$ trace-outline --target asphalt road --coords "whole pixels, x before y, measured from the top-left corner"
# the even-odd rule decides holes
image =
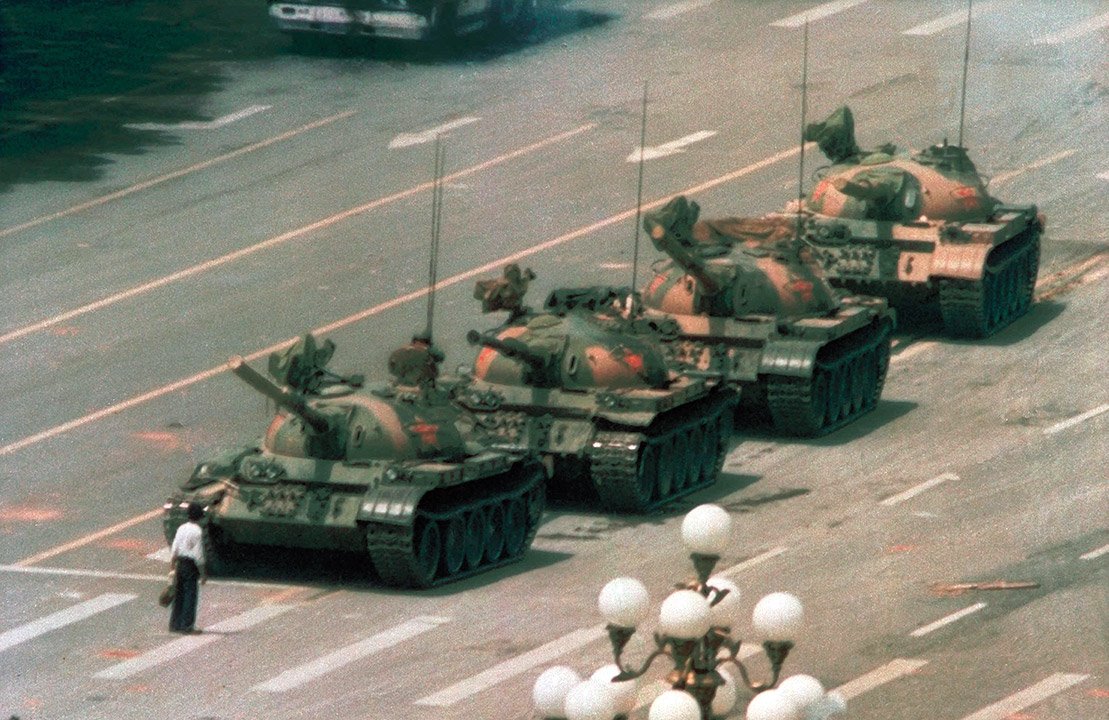
[[[526,42],[469,43],[444,54],[391,46],[295,53],[258,18],[247,57],[180,59],[181,73],[207,77],[173,118],[139,111],[164,98],[140,87],[134,117],[111,116],[148,141],[113,155],[89,145],[43,148],[43,160],[63,166],[67,153],[95,172],[5,175],[0,216],[0,487],[0,712],[31,718],[530,718],[530,688],[541,669],[561,661],[586,674],[608,658],[595,595],[613,575],[637,575],[658,600],[689,571],[677,535],[683,513],[700,502],[722,503],[738,522],[734,546],[724,558],[751,606],[764,592],[789,589],[805,601],[809,627],[786,667],[848,689],[850,717],[916,720],[1088,720],[1109,715],[1107,444],[1107,137],[1106,2],[980,2],[974,25],[964,140],[1000,198],[1037,204],[1049,216],[1037,302],[1028,316],[984,343],[952,342],[920,328],[901,333],[883,400],[874,413],[818,442],[784,441],[756,430],[739,436],[718,485],[650,516],[610,517],[577,506],[553,509],[523,563],[427,593],[384,590],[343,559],[260,558],[258,568],[205,586],[200,623],[214,631],[184,640],[168,633],[155,597],[166,568],[157,509],[172,487],[212,451],[257,437],[269,419],[262,399],[219,368],[232,353],[257,357],[307,330],[322,329],[339,344],[334,366],[383,376],[386,353],[423,325],[434,129],[445,126],[447,166],[435,330],[450,365],[470,359],[462,330],[492,325],[471,297],[473,279],[494,276],[510,258],[537,270],[537,296],[558,285],[631,282],[640,108],[644,81],[648,90],[647,146],[681,145],[682,151],[645,163],[645,202],[690,191],[709,215],[762,213],[796,196],[802,30],[788,19],[811,7],[836,11],[811,22],[809,112],[818,118],[846,101],[854,109],[862,146],[889,141],[916,147],[957,136],[963,33],[959,2],[571,2]],[[942,586],[998,581],[1032,584],[1018,589],[953,591]],[[51,107],[89,113],[87,97]],[[807,169],[824,160],[810,149]]]

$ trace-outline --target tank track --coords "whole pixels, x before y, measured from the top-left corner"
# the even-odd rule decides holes
[[[875,407],[881,394],[888,369],[892,328],[884,323],[877,332],[858,331],[823,348],[810,377],[766,376],[765,381],[767,404],[775,429],[783,433],[806,437],[814,437],[829,433],[852,422]]]
[[[944,279],[939,282],[939,304],[946,332],[953,337],[983,338],[995,333],[1026,313],[1030,307],[1037,277],[1040,251],[1040,233],[1034,228],[1030,228],[1016,238],[999,246],[991,253],[981,281]]]
[[[404,526],[373,522],[366,525],[366,547],[373,565],[382,581],[392,587],[425,588],[452,582],[518,561],[530,547],[536,534],[545,504],[545,474],[538,465],[526,464],[512,469],[524,484],[509,490],[499,490],[485,483],[484,493],[463,503],[452,503],[449,509],[432,509],[418,506],[413,524]],[[506,546],[496,559],[490,560],[484,549],[475,563],[466,558],[464,547],[462,563],[452,571],[446,558],[450,523],[462,523],[463,530],[468,513],[481,508],[485,519],[495,506],[504,510],[510,502],[517,499],[523,502],[525,527],[522,541],[517,549],[511,553]],[[439,529],[440,542],[436,568],[429,578],[416,565],[415,530],[433,522]],[[486,522],[484,529],[487,550],[491,529]],[[471,484],[464,486],[470,492],[477,489]]]
[[[606,430],[596,435],[589,457],[589,474],[604,509],[623,512],[648,512],[660,506],[709,486],[715,482],[723,466],[731,433],[731,420],[735,405],[734,398],[717,398],[713,405],[700,412],[687,412],[675,421],[656,426],[643,433]],[[711,462],[695,463],[695,458],[703,458],[711,452]]]

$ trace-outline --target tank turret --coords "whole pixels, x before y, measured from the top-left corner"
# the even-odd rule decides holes
[[[468,341],[481,347],[472,369],[472,381],[458,388],[456,400],[480,416],[485,427],[498,436],[498,447],[537,451],[552,465],[553,492],[578,499],[596,497],[606,509],[641,512],[713,483],[719,473],[727,446],[736,396],[716,375],[671,372],[661,350],[659,324],[625,316],[620,309],[620,292],[603,288],[575,288],[554,290],[540,313],[526,309],[516,292],[511,303],[497,307],[510,312],[506,323],[488,332],[470,331]],[[477,298],[486,297],[483,289],[497,286],[495,281],[480,281]]]
[[[942,142],[915,153],[902,152],[891,144],[869,151],[860,149],[854,138],[854,120],[849,108],[841,107],[824,121],[807,126],[804,138],[817,142],[831,164],[816,171],[817,183],[803,206],[813,215],[807,225],[807,238],[832,284],[849,290],[884,296],[910,315],[925,314],[937,308],[949,335],[982,337],[993,333],[1027,312],[1032,299],[1045,220],[1034,205],[1008,205],[989,195],[986,182],[963,147]]]
[[[673,320],[680,330],[663,341],[668,359],[679,367],[720,373],[741,392],[741,405],[760,411],[768,411],[778,431],[802,435],[822,435],[853,420],[876,406],[887,367],[894,316],[883,300],[872,298],[843,298],[826,282],[804,243],[797,239],[798,216],[776,216],[749,221],[737,218],[699,222],[699,205],[679,196],[660,209],[644,214],[643,224],[655,247],[669,256],[653,265],[655,276],[641,293],[645,315]]]
[[[520,558],[533,539],[543,507],[547,471],[533,453],[495,449],[475,416],[451,401],[449,389],[434,383],[440,354],[419,336],[391,357],[395,380],[366,387],[325,369],[334,345],[320,346],[307,334],[292,351],[271,355],[270,373],[287,384],[278,385],[250,367],[241,357],[233,357],[227,366],[237,376],[276,404],[279,410],[258,444],[201,464],[167,503],[164,522],[167,540],[172,538],[190,501],[205,505],[204,538],[213,572],[248,545],[366,552],[381,579],[392,585],[423,587],[461,578]]]

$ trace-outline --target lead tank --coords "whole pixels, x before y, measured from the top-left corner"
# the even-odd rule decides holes
[[[538,451],[550,462],[555,492],[599,499],[602,509],[641,513],[716,482],[729,442],[736,395],[717,375],[672,372],[661,353],[659,323],[627,318],[620,310],[621,294],[604,288],[567,289],[551,293],[543,310],[536,312],[522,306],[523,291],[533,274],[509,265],[503,280],[478,282],[476,296],[483,299],[486,312],[509,310],[509,320],[491,331],[468,333],[469,342],[481,348],[472,368],[472,378],[456,395],[459,402],[482,418],[486,429],[497,437],[496,447],[517,452]]]
[[[204,542],[210,570],[220,572],[243,545],[366,552],[381,579],[389,585],[423,588],[469,576],[519,559],[533,541],[544,505],[546,469],[532,453],[491,448],[474,416],[449,401],[449,392],[435,380],[441,355],[424,336],[394,352],[389,362],[394,380],[363,388],[360,377],[338,377],[324,367],[335,347],[329,340],[322,347],[308,334],[290,350],[270,356],[270,371],[280,384],[272,382],[236,356],[228,369],[279,407],[262,440],[202,462],[164,506],[164,532],[170,543],[191,502],[204,506]]]
[[[876,407],[887,371],[895,314],[881,298],[844,296],[829,285],[796,237],[799,219],[795,214],[698,222],[699,204],[679,195],[661,209],[644,214],[644,227],[656,248],[670,256],[653,264],[654,277],[641,293],[645,316],[672,319],[679,333],[664,344],[668,359],[679,366],[720,373],[741,392],[741,405],[769,415],[777,432],[802,436],[819,436],[846,425]]]
[[[948,335],[977,338],[995,333],[1029,310],[1037,277],[1041,238],[1046,220],[1034,205],[1006,205],[989,194],[986,183],[963,147],[942,143],[913,154],[903,153],[890,144],[867,152],[855,143],[853,117],[848,107],[841,107],[823,122],[808,125],[804,139],[817,142],[831,164],[817,171],[818,181],[804,208],[814,214],[806,235],[831,284],[856,292],[882,295],[902,309],[938,310]]]

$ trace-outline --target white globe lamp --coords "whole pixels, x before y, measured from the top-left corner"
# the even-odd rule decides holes
[[[611,682],[622,671],[614,664],[609,664],[597,669],[590,677],[590,681],[598,683],[612,697],[615,710],[615,714],[629,715],[635,707],[638,684],[635,679],[618,682]]]
[[[580,683],[569,691],[565,699],[564,710],[566,720],[612,720],[616,712],[614,700],[610,692],[598,682],[591,680]]]
[[[689,693],[678,690],[668,690],[657,697],[649,709],[648,720],[701,720],[701,713],[699,704]]]
[[[803,608],[799,599],[790,593],[776,592],[763,597],[755,606],[752,617],[753,627],[766,640],[778,642],[793,642],[800,631],[803,619]]]
[[[707,599],[694,590],[678,590],[670,595],[662,604],[660,610],[659,629],[662,634],[671,638],[683,640],[693,640],[704,636],[711,627],[711,608]]]
[[[683,520],[681,528],[682,540],[691,553],[713,556],[721,556],[731,539],[732,521],[727,512],[717,504],[703,504],[690,511]]]
[[[533,699],[536,710],[541,717],[548,719],[558,719],[565,718],[564,709],[565,700],[570,690],[582,682],[581,677],[571,668],[564,666],[554,666],[544,671],[537,679],[533,688]]]
[[[628,577],[621,577],[612,580],[603,587],[598,597],[598,607],[601,614],[609,624],[621,627],[633,628],[638,626],[646,617],[649,611],[649,596],[645,586],[638,580]]]
[[[746,720],[803,720],[800,711],[790,698],[777,690],[769,690],[758,694],[752,699],[747,708],[746,715]]]

